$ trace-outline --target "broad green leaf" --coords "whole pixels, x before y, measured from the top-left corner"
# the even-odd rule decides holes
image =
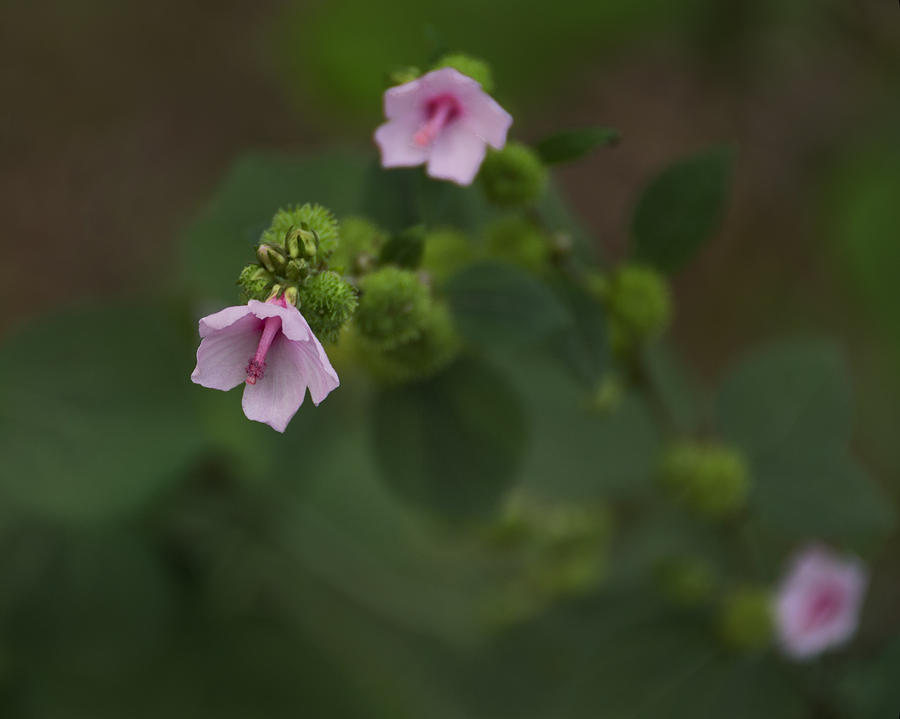
[[[664,343],[656,343],[646,349],[643,355],[644,366],[654,391],[658,393],[660,399],[677,430],[683,433],[692,433],[700,427],[707,411],[704,394],[697,379],[672,347]]]
[[[444,373],[426,382],[384,392],[375,399],[372,419],[374,451],[384,480],[401,496],[439,515],[457,518],[491,512],[515,477],[526,448],[527,427],[518,396],[509,388],[503,376],[473,361],[463,360]]]
[[[668,272],[681,268],[712,236],[720,222],[727,200],[731,173],[732,153],[728,148],[715,148],[685,158],[668,167],[647,186],[640,198],[632,220],[633,258]]]
[[[104,308],[72,310],[41,318],[9,336],[0,350],[0,393],[5,400],[0,408],[0,492],[28,513],[72,521],[100,519],[135,511],[172,483],[206,441],[191,412],[190,393],[198,388],[189,381],[194,355],[179,320],[163,307],[114,304]]]
[[[616,144],[620,138],[620,132],[611,128],[594,126],[558,132],[542,140],[537,144],[536,149],[542,160],[547,164],[564,163],[579,159],[588,154],[593,150],[602,146]]]
[[[840,681],[838,687],[839,703],[845,712],[844,716],[854,719],[879,719],[892,716],[897,713],[900,702],[900,638],[895,638],[880,652],[871,658],[855,660]]]
[[[803,457],[846,446],[851,431],[851,388],[842,356],[836,347],[826,342],[790,341],[753,352],[731,369],[722,382],[717,403],[719,426],[724,437],[755,458],[771,455]]]
[[[418,194],[421,181],[422,169],[418,167],[408,168],[382,168],[377,160],[369,160],[365,173],[359,207],[354,209],[360,214],[370,219],[377,225],[393,233],[398,233],[422,221],[418,201]]]
[[[866,550],[871,547],[871,542],[887,535],[895,526],[896,514],[890,500],[859,465],[844,452],[833,447],[825,447],[817,454],[803,456],[789,452],[757,462],[752,467],[751,503],[762,525],[778,531],[782,535],[799,541],[813,537]]]
[[[575,376],[589,388],[594,390],[607,368],[609,361],[609,353],[606,316],[600,303],[580,288],[565,281],[554,284],[553,290],[559,300],[566,308],[572,320],[571,324],[565,326],[549,338],[548,343],[556,353],[571,369]]]
[[[539,342],[567,325],[571,320],[564,307],[549,288],[523,271],[507,264],[495,262],[481,262],[467,267],[450,279],[445,287],[446,296],[462,334],[471,342],[487,346],[496,345],[522,347]]]
[[[242,267],[255,260],[255,247],[263,230],[269,226],[272,217],[279,207],[309,202],[323,205],[339,216],[359,211],[367,162],[355,155],[338,152],[326,152],[312,157],[287,157],[280,155],[250,154],[238,159],[218,188],[207,206],[184,235],[182,280],[195,295],[212,304],[236,304],[238,296],[237,277]]]

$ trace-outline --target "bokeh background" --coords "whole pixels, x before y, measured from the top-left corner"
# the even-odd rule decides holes
[[[890,0],[557,0],[552,3],[398,0],[155,2],[11,0],[0,9],[0,213],[4,223],[0,286],[0,341],[35,342],[35,354],[22,353],[60,399],[77,379],[57,370],[77,360],[57,355],[32,323],[49,313],[94,303],[113,305],[159,294],[183,276],[180,244],[236,159],[251,149],[299,154],[335,147],[371,152],[386,69],[420,63],[440,49],[461,50],[491,61],[501,102],[515,115],[514,137],[532,142],[562,127],[598,123],[620,129],[622,142],[556,173],[559,185],[599,248],[612,259],[625,255],[629,218],[639,188],[673,159],[716,143],[731,143],[737,150],[732,191],[722,230],[693,264],[673,278],[676,316],[671,339],[700,386],[712,386],[729,362],[757,343],[794,335],[835,338],[845,355],[855,389],[853,448],[889,498],[900,494],[900,202],[900,10]],[[366,541],[415,545],[424,531],[416,522],[391,537],[375,521],[351,542],[337,525],[315,519],[322,503],[347,522],[366,525],[365,501],[305,479],[330,458],[283,455],[251,460],[301,487],[289,511],[306,517],[295,523],[282,516],[259,528],[258,492],[216,506],[218,483],[227,483],[221,459],[211,454],[189,482],[170,482],[133,519],[94,523],[55,521],[84,500],[84,486],[37,503],[54,511],[25,521],[12,509],[0,510],[3,521],[0,658],[3,716],[92,716],[163,716],[468,716],[463,692],[436,685],[422,666],[440,667],[447,649],[476,641],[443,610],[466,587],[438,585],[421,566],[435,562],[433,551],[450,552],[455,563],[473,549],[460,540],[436,550],[424,539],[405,567],[370,565],[358,547]],[[130,432],[165,434],[166,415],[156,406],[137,418],[145,398],[165,385],[178,412],[191,357],[152,370],[134,396],[98,398],[113,410],[131,405]],[[875,639],[900,627],[900,540],[895,533],[879,554]],[[49,412],[11,380],[3,402],[5,446],[31,442],[15,423],[19,413]],[[484,687],[468,675],[466,692],[492,694],[483,716],[526,716],[508,700],[520,674],[511,671]],[[125,310],[91,333],[87,356],[116,351],[118,323],[157,321]],[[552,674],[557,627],[550,627],[528,670]],[[112,457],[130,450],[117,418],[82,431],[108,431]],[[553,716],[576,716],[594,700],[572,699]],[[519,655],[514,645],[483,661],[496,665]],[[172,457],[191,451],[174,427]],[[66,472],[64,460],[40,457],[54,473]],[[315,437],[315,418],[303,417],[302,432]],[[0,475],[20,469],[0,456]],[[135,465],[128,483],[149,469]],[[288,634],[273,616],[298,629]]]

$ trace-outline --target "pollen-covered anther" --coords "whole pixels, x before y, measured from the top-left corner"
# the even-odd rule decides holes
[[[259,360],[254,357],[252,357],[249,361],[246,371],[246,383],[251,385],[256,384],[257,380],[261,379],[265,373],[266,365],[265,360]]]

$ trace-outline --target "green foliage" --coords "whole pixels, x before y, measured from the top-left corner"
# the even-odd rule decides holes
[[[880,717],[889,716],[895,711],[900,701],[900,686],[897,681],[900,671],[900,638],[894,637],[883,650],[865,658],[856,659],[840,681],[838,688],[840,706],[844,711],[844,715],[856,719],[876,719]]]
[[[491,203],[500,207],[519,207],[533,205],[544,192],[547,182],[547,172],[537,154],[524,144],[509,141],[502,150],[489,150],[482,165],[478,177],[488,199]]]
[[[536,146],[536,151],[543,163],[549,165],[570,162],[582,158],[595,149],[604,146],[617,144],[620,139],[620,133],[616,130],[604,127],[587,127],[576,129],[561,131],[541,140]]]
[[[675,557],[669,557],[662,561],[654,568],[657,580],[664,595],[676,604],[683,606],[695,606],[704,604],[710,600],[716,588],[717,578],[715,571],[709,562],[702,558],[682,555]]]
[[[285,241],[292,230],[303,229],[311,230],[317,236],[316,259],[325,259],[335,250],[338,244],[338,223],[331,211],[320,205],[307,203],[301,206],[289,206],[278,210],[274,216],[270,225],[261,235],[260,244],[267,244],[275,246],[285,247]]]
[[[256,264],[251,264],[244,267],[239,276],[238,280],[238,284],[240,288],[240,300],[245,303],[251,299],[255,299],[260,301],[264,301],[268,298],[274,283],[274,276],[264,268]]]
[[[664,278],[654,269],[637,265],[624,265],[616,270],[614,274],[599,287],[590,288],[604,300],[609,312],[611,342],[614,348],[627,352],[657,337],[667,329],[671,319],[672,310],[668,284]]]
[[[484,248],[488,257],[515,265],[534,273],[539,273],[547,268],[550,254],[550,248],[547,237],[534,223],[517,216],[509,216],[494,221],[485,228],[485,237]]]
[[[449,54],[444,56],[433,65],[432,69],[437,69],[448,67],[455,69],[461,73],[479,82],[485,92],[492,93],[494,89],[494,83],[490,67],[486,62],[460,53]]]
[[[436,285],[443,285],[447,279],[467,265],[473,262],[476,256],[476,251],[472,243],[466,235],[452,228],[446,227],[429,232],[425,237],[425,245],[421,265],[422,269],[428,272]]]
[[[660,478],[662,485],[680,501],[700,515],[715,519],[725,518],[733,515],[744,507],[750,487],[750,480],[746,462],[740,453],[731,448],[717,445],[680,442],[667,448],[661,461]]]
[[[517,396],[498,373],[471,361],[460,361],[445,372],[427,381],[380,393],[374,405],[371,425],[373,446],[384,479],[400,496],[441,516],[456,519],[489,512],[497,505],[514,478],[526,447],[527,425]]]
[[[379,256],[379,265],[395,265],[399,267],[414,269],[418,268],[424,252],[425,230],[423,226],[414,226],[394,235],[384,244]]]
[[[0,493],[24,514],[63,522],[80,523],[109,519],[135,512],[174,483],[204,445],[204,437],[196,432],[190,401],[190,346],[176,317],[162,305],[119,305],[71,310],[43,317],[7,338],[0,350],[0,391],[6,400],[0,410],[0,449],[4,466],[0,479]]]
[[[332,266],[343,269],[352,274],[358,274],[372,268],[386,239],[386,234],[370,221],[364,218],[351,216],[342,218],[339,225],[340,243],[331,258]]]
[[[773,631],[773,621],[771,607],[771,595],[769,590],[761,588],[742,588],[734,591],[724,599],[719,615],[719,631],[722,638],[727,644],[737,650],[753,652],[764,649],[771,643]]]
[[[486,346],[497,345],[524,346],[538,342],[568,324],[570,320],[565,309],[548,288],[521,270],[508,265],[495,262],[479,262],[467,267],[449,281],[445,288],[445,294],[463,336],[472,342]]]
[[[320,342],[336,342],[339,332],[351,317],[358,306],[357,294],[354,288],[333,271],[325,271],[310,277],[299,289],[300,310]]]
[[[683,159],[668,167],[651,182],[641,195],[632,219],[633,256],[637,261],[655,266],[662,271],[671,272],[680,268],[712,237],[723,215],[729,190],[733,152],[726,148],[714,148]]]
[[[431,298],[428,288],[421,283],[416,273],[395,267],[387,266],[363,277],[360,283],[361,298],[355,320],[357,329],[367,342],[383,349],[390,349],[417,339],[421,334],[431,309]]]

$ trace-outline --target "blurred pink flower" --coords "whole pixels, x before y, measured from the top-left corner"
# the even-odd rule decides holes
[[[867,574],[861,562],[853,557],[840,558],[822,546],[810,546],[796,556],[780,587],[774,600],[775,619],[781,645],[786,654],[796,659],[810,658],[831,647],[846,643],[856,631],[864,592],[867,584]]]
[[[247,419],[265,423],[282,433],[303,402],[308,386],[313,403],[317,406],[340,382],[323,348],[298,310],[281,299],[265,302],[250,300],[247,305],[229,307],[199,320],[199,333],[202,340],[197,352],[197,365],[191,376],[193,382],[205,387],[226,391],[245,383],[242,405]]]
[[[504,146],[513,117],[482,89],[478,82],[452,68],[443,68],[428,73],[415,80],[387,90],[384,95],[384,112],[388,121],[375,130],[375,140],[381,151],[382,165],[387,168],[415,166],[426,162],[429,176],[467,185],[473,181],[485,156],[487,143],[499,150]]]

